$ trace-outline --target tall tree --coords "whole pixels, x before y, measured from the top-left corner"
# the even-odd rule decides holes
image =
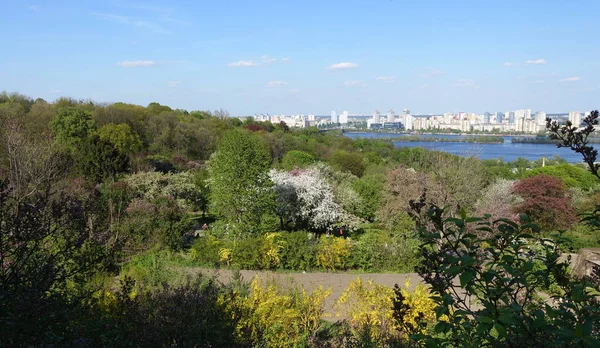
[[[95,123],[90,112],[74,107],[62,107],[57,110],[56,116],[51,122],[50,126],[56,137],[56,141],[61,144],[71,147],[75,147],[83,140],[96,130]]]
[[[210,163],[209,171],[211,176],[210,193],[213,211],[228,222],[255,226],[259,223],[263,214],[274,206],[274,195],[271,189],[272,183],[268,175],[271,159],[266,146],[254,135],[239,129],[234,129],[224,135]]]

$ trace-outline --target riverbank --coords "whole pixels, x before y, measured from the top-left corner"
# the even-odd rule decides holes
[[[470,143],[493,144],[504,143],[504,138],[497,136],[472,136],[450,137],[425,137],[409,135],[397,137],[390,140],[400,142],[447,142]]]

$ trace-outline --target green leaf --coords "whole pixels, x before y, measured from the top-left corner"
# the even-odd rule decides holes
[[[498,323],[497,322],[494,326],[494,328],[497,332],[499,336],[498,338],[506,338],[507,336],[507,332],[505,328],[502,324]]]
[[[465,273],[461,273],[459,277],[460,281],[460,284],[463,288],[473,280],[475,276],[470,272],[463,272]]]
[[[448,324],[444,322],[438,322],[438,323],[434,328],[434,332],[437,333],[442,333],[446,331],[448,326]]]
[[[510,313],[506,312],[506,313],[501,314],[498,318],[499,321],[506,326],[513,325],[517,324],[517,321],[514,316]]]
[[[478,316],[476,320],[481,323],[493,324],[494,322],[494,321],[491,317],[485,316]]]

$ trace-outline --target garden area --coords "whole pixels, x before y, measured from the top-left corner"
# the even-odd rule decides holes
[[[554,346],[599,346],[599,271],[576,275],[560,257],[599,245],[600,178],[594,150],[586,141],[599,121],[597,111],[584,120],[589,128],[577,130],[571,125],[548,124],[549,133],[560,144],[581,153],[583,164],[569,164],[561,159],[508,162],[456,156],[420,148],[396,148],[390,140],[350,139],[340,134],[320,133],[316,128],[290,129],[287,125],[228,117],[227,111],[185,111],[154,103],[144,106],[120,103],[101,105],[86,100],[60,99],[52,102],[4,92],[0,96],[0,325],[1,345],[14,346],[349,347],[390,347],[433,346],[458,347],[535,346],[552,339]]]

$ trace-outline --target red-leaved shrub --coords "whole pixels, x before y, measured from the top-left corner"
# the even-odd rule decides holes
[[[567,228],[577,221],[576,213],[571,203],[569,191],[560,179],[543,174],[520,180],[514,185],[513,192],[519,195],[523,198],[523,202],[515,207],[515,212],[521,214],[526,214],[535,222],[543,228],[551,230],[557,230]]]

